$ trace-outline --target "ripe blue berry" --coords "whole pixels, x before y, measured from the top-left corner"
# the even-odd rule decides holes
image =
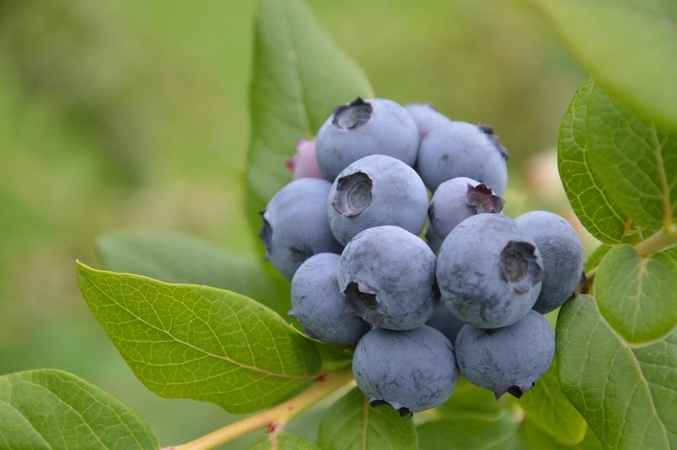
[[[437,278],[443,301],[453,314],[465,322],[479,328],[496,328],[508,326],[522,318],[533,306],[540,291],[543,277],[542,259],[534,242],[527,232],[521,229],[513,219],[499,214],[478,214],[463,221],[445,238],[440,251],[437,268]]]
[[[326,212],[326,203],[331,183],[323,179],[311,178],[300,178],[287,184],[274,195],[262,213],[263,223],[259,233],[266,250],[266,257],[286,279],[291,280],[298,267],[307,259],[316,254],[325,252],[340,253],[343,249],[331,233]]]
[[[455,388],[458,376],[453,346],[443,334],[430,327],[423,326],[407,331],[394,331],[382,329],[375,329],[364,335],[357,345],[353,358],[353,373],[358,386],[367,397],[373,406],[388,403],[403,416],[439,406],[449,398]]]
[[[420,141],[431,131],[441,125],[445,125],[451,123],[451,120],[437,111],[431,103],[410,103],[404,106],[407,112],[411,115],[415,122],[419,133]]]
[[[356,316],[345,313],[345,299],[339,288],[337,277],[339,255],[330,253],[322,253],[313,256],[303,263],[296,272],[292,280],[291,293],[292,310],[288,313],[296,318],[309,336],[331,344],[350,346],[356,344],[359,340],[370,328],[369,324]]]
[[[488,126],[478,126],[463,122],[454,121],[450,124],[437,127],[430,132],[423,140],[420,146],[417,163],[417,170],[427,187],[434,192],[442,182],[458,177],[467,177],[488,185],[498,196],[503,195],[507,186],[508,177],[506,163],[507,151],[498,141],[498,137],[493,134],[493,129]]]
[[[440,184],[432,197],[428,211],[430,223],[439,237],[443,239],[459,224],[464,220],[476,214],[485,213],[501,213],[505,201],[494,193],[488,186],[466,177],[457,177]]]
[[[327,180],[332,181],[350,164],[366,156],[377,154],[384,154],[399,159],[410,166],[415,165],[419,142],[419,137],[415,122],[402,106],[390,100],[382,99],[363,100],[358,98],[349,104],[337,106],[333,113],[321,127],[316,138],[316,152],[318,165]]]
[[[534,240],[543,258],[544,274],[541,291],[533,309],[544,315],[565,303],[574,293],[577,286],[585,281],[583,252],[580,239],[571,225],[563,218],[555,214],[545,211],[531,211],[518,217],[516,221]]]
[[[413,169],[399,160],[386,155],[371,155],[354,162],[341,172],[332,185],[328,200],[327,209],[330,227],[337,240],[344,245],[360,232],[368,228],[384,225],[396,225],[418,236],[425,226],[428,201],[426,188],[419,176]]]
[[[395,330],[403,330],[412,329],[422,325],[430,318],[439,301],[439,294],[435,280],[436,259],[434,254],[420,238],[396,226],[381,226],[368,229],[360,233],[348,243],[341,255],[338,274],[339,286],[345,296],[347,309],[361,317],[375,327],[382,327]]]
[[[431,327],[432,327],[444,334],[451,343],[454,344],[458,334],[465,323],[451,313],[444,303],[440,303],[429,320],[424,324]]]
[[[469,381],[477,386],[493,391],[498,398],[507,392],[518,398],[533,387],[551,365],[555,352],[555,339],[551,328],[546,319],[540,314],[532,310],[519,321],[509,326],[498,329],[478,329],[468,325],[463,327],[457,337],[455,350],[460,372]]]

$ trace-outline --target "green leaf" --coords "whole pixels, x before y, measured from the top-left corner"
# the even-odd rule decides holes
[[[589,79],[581,87],[575,96],[562,123],[559,146],[559,170],[565,189],[575,211],[581,221],[592,234],[606,244],[621,243],[626,235],[636,233],[645,238],[659,230],[672,224],[677,216],[677,135],[658,128],[653,123],[641,120],[620,103],[610,97],[599,87],[594,79]]]
[[[501,397],[497,402],[494,392],[474,386],[464,378],[460,377],[451,397],[444,404],[433,410],[438,418],[450,419],[471,418],[486,420],[496,420],[504,414],[504,410],[510,399],[506,396]]]
[[[601,244],[590,256],[587,261],[585,265],[585,272],[587,273],[596,268],[599,264],[605,255],[614,247],[609,245]]]
[[[527,415],[527,421],[535,423],[542,429],[547,431],[555,441],[565,445],[573,445],[582,441],[586,433],[587,425],[583,418],[563,394],[557,374],[557,365],[554,361],[550,368],[536,384],[533,389],[525,394],[519,401],[519,406],[523,408]]]
[[[227,253],[202,240],[181,233],[138,230],[126,230],[104,234],[96,239],[96,247],[104,269],[120,273],[130,273],[145,276],[168,283],[205,285],[240,293],[268,306],[285,318],[290,308],[290,290],[288,282],[274,279],[266,274],[261,261],[254,257]]]
[[[318,436],[318,443],[321,448],[327,450],[380,449],[417,450],[417,436],[412,420],[408,417],[401,418],[397,411],[388,405],[374,407],[370,406],[368,399],[358,388],[354,388],[327,410],[320,424]]]
[[[547,432],[528,419],[520,426],[519,433],[520,437],[529,449],[566,450],[601,450],[602,447],[596,435],[586,426],[584,438],[579,442],[573,445],[565,445],[552,439],[552,434]]]
[[[538,4],[546,17],[555,28],[569,50],[582,66],[613,93],[641,115],[671,129],[677,130],[677,38],[676,8],[668,2],[600,0],[539,0]]]
[[[130,408],[117,399],[89,383],[71,374],[56,370],[33,370],[0,376],[0,449],[29,450],[41,448],[76,449],[158,449],[159,445],[152,431],[143,419]]]
[[[268,200],[285,184],[290,181],[291,176],[285,165],[286,160],[296,152],[296,141],[301,138],[310,139],[316,134],[322,124],[331,114],[335,105],[348,103],[358,96],[373,97],[373,90],[364,73],[349,56],[336,45],[302,0],[262,0],[255,25],[254,65],[250,95],[251,135],[247,164],[246,187],[246,207],[252,226],[258,229],[260,222],[257,212],[263,210]]]
[[[605,321],[598,309],[593,297],[580,295],[568,302],[560,311],[557,327],[557,357],[562,390],[596,434],[604,448],[612,449],[623,448],[660,450],[677,447],[677,422],[675,412],[677,400],[677,331],[649,345],[633,346],[624,341]]]
[[[419,450],[457,449],[472,450],[478,449],[489,450],[496,450],[523,449],[524,445],[517,433],[520,425],[520,417],[506,409],[496,419],[464,418],[439,420],[426,423],[418,427]]]
[[[598,307],[606,321],[627,343],[638,344],[650,342],[669,334],[677,325],[677,268],[676,251],[671,251],[640,257],[631,245],[624,244],[609,251],[600,264],[595,284],[595,290]]]
[[[80,289],[90,308],[137,377],[151,391],[163,397],[192,399],[212,402],[233,413],[248,413],[278,402],[311,382],[320,371],[320,356],[311,343],[296,332],[275,313],[259,303],[238,294],[205,286],[168,284],[140,276],[98,271],[78,263],[78,278]]]
[[[282,432],[283,433],[278,433],[259,442],[250,447],[250,450],[321,450],[316,445],[306,440],[291,434]]]

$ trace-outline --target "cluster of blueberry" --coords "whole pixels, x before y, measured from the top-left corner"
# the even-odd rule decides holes
[[[555,340],[550,326],[542,315],[560,306],[572,295],[584,275],[581,243],[574,229],[562,218],[546,211],[531,211],[514,220],[502,214],[507,183],[506,151],[490,127],[449,120],[429,105],[413,104],[403,107],[387,99],[358,100],[336,107],[317,135],[316,142],[300,141],[298,153],[289,164],[296,179],[282,188],[267,205],[260,234],[265,246],[267,257],[291,283],[292,314],[310,337],[329,343],[355,347],[352,367],[357,384],[374,405],[388,403],[404,415],[440,406],[452,395],[459,372],[473,384],[494,391],[497,398],[507,392],[519,398],[547,371],[555,354]],[[429,218],[427,243],[419,238]],[[429,204],[428,189],[434,194]]]

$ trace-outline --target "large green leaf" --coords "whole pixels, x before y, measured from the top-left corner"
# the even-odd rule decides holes
[[[288,433],[278,433],[259,442],[250,447],[250,450],[321,450],[316,445],[306,440]]]
[[[78,279],[81,291],[90,308],[137,377],[149,389],[160,396],[174,398],[187,398],[212,402],[233,413],[251,412],[278,402],[309,383],[320,371],[320,356],[311,343],[296,332],[275,313],[259,303],[238,294],[205,286],[168,284],[140,276],[99,271],[78,263]]]
[[[528,418],[519,428],[519,436],[529,449],[566,450],[601,450],[602,447],[596,435],[587,426],[584,438],[579,442],[573,445],[566,445],[553,440],[550,430],[547,432],[541,428]]]
[[[44,448],[67,449],[159,449],[159,445],[152,431],[143,419],[122,402],[87,382],[71,374],[55,370],[34,370],[0,376],[0,449],[29,450]]]
[[[557,374],[557,365],[554,361],[551,367],[535,385],[533,389],[525,394],[519,401],[519,405],[524,409],[527,415],[527,420],[536,424],[558,442],[565,445],[573,445],[582,441],[586,433],[587,425],[583,418],[563,394]]]
[[[505,408],[497,418],[467,418],[447,419],[429,422],[418,427],[419,450],[436,450],[440,449],[461,450],[473,450],[477,449],[492,450],[508,450],[525,448],[524,444],[517,433],[520,426],[520,417]]]
[[[495,395],[492,391],[474,386],[463,377],[460,377],[454,390],[450,398],[442,405],[434,410],[435,414],[440,418],[449,419],[471,418],[487,420],[496,420],[504,414],[504,409],[510,402],[509,396],[503,396],[497,401]]]
[[[391,449],[404,450],[417,450],[417,435],[412,420],[408,417],[402,418],[396,410],[388,405],[374,407],[370,406],[368,399],[358,388],[354,388],[327,410],[320,424],[318,439],[318,443],[321,448],[327,450]]]
[[[599,0],[539,0],[538,3],[545,16],[557,30],[563,41],[577,60],[589,73],[595,76],[615,95],[643,116],[677,131],[677,30],[677,9],[673,2],[652,0],[637,1]]]
[[[268,276],[258,258],[227,253],[207,242],[181,233],[161,231],[130,230],[107,233],[97,238],[96,247],[104,269],[115,272],[142,275],[168,283],[195,284],[210,286],[239,293],[266,305],[285,318],[290,308],[290,290],[288,282]]]
[[[580,295],[567,303],[560,311],[557,327],[557,353],[560,381],[565,394],[586,420],[605,448],[659,449],[677,448],[677,389],[677,331],[648,345],[636,346],[629,344],[609,326],[600,313],[593,297]]]
[[[594,236],[608,244],[620,243],[627,234],[635,233],[645,238],[673,223],[677,215],[677,136],[657,127],[653,123],[641,120],[622,104],[608,96],[593,78],[584,83],[575,96],[562,123],[559,147],[559,168],[563,183],[573,207],[581,221]]]
[[[348,103],[358,96],[373,97],[373,91],[364,73],[349,56],[336,45],[302,0],[262,0],[255,25],[254,62],[250,98],[251,131],[246,180],[247,189],[246,208],[253,227],[258,228],[260,222],[256,213],[262,209],[275,192],[291,179],[290,174],[285,167],[285,161],[296,152],[295,145],[299,138],[311,139],[332,112],[334,105]]]
[[[586,273],[589,272],[599,266],[600,263],[604,256],[614,247],[609,245],[601,244],[590,256],[587,261],[585,265],[585,269]]]
[[[629,343],[636,344],[646,343],[660,338],[670,333],[677,325],[677,252],[673,250],[640,257],[631,245],[624,244],[612,249],[602,260],[599,266],[595,284],[595,293],[599,309],[608,324]]]

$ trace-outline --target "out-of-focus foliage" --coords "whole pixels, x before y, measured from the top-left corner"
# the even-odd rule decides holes
[[[39,368],[65,369],[123,400],[147,421],[163,445],[185,442],[221,426],[231,417],[214,405],[155,397],[138,382],[81,298],[73,272],[73,260],[96,263],[93,241],[98,234],[126,227],[184,231],[219,244],[231,254],[254,255],[254,247],[242,209],[242,181],[248,137],[247,93],[251,66],[252,29],[256,0],[186,2],[162,0],[103,2],[83,0],[0,0],[0,374]],[[527,0],[490,0],[334,2],[312,0],[307,3],[339,45],[363,67],[378,96],[402,102],[429,101],[453,119],[492,124],[511,153],[508,211],[545,208],[564,214],[567,209],[528,189],[531,185],[543,190],[537,176],[548,172],[538,163],[523,164],[535,153],[554,148],[561,119],[572,95],[583,78]],[[312,440],[321,415],[312,409],[301,422],[288,426],[290,432]],[[245,447],[263,437],[255,434],[239,443]]]

